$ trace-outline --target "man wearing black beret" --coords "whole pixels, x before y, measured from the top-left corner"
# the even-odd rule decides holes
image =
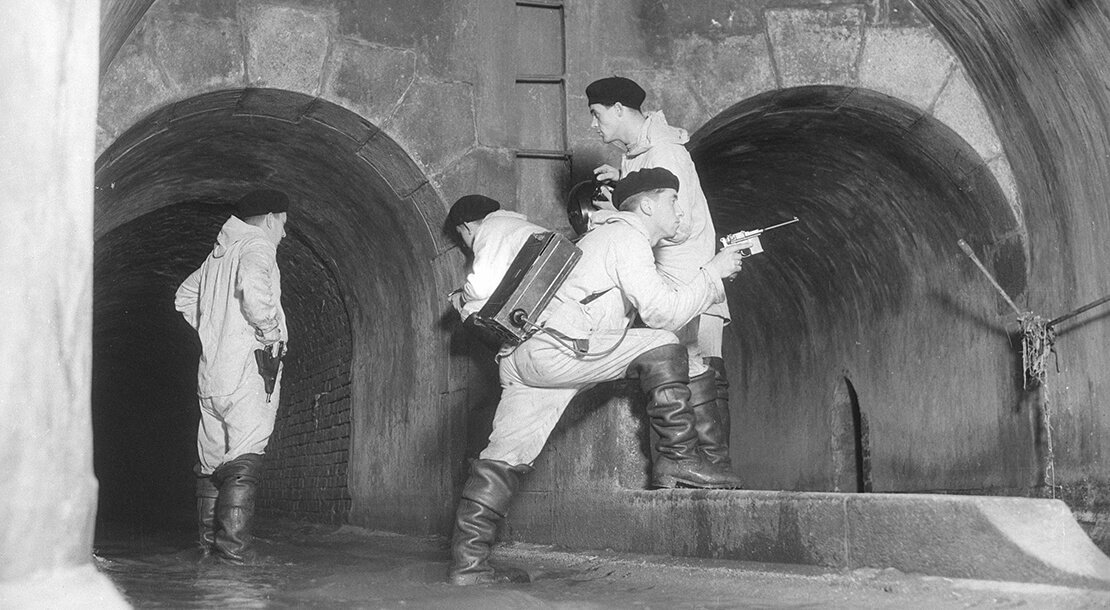
[[[449,227],[455,230],[464,244],[472,253],[471,266],[463,287],[449,294],[449,300],[464,320],[481,309],[486,303],[500,283],[520,249],[531,235],[549,231],[529,221],[524,215],[508,210],[502,210],[499,201],[479,194],[470,194],[459,198],[449,210],[447,222]]]
[[[289,198],[284,192],[262,188],[248,193],[236,202],[232,215],[222,226],[213,249],[202,265],[182,283],[175,294],[175,307],[199,335],[202,351],[198,372],[197,392],[201,417],[197,435],[198,462],[195,467],[200,549],[204,558],[213,556],[220,561],[235,564],[251,563],[255,555],[251,548],[255,492],[261,475],[263,455],[274,426],[280,391],[280,367],[277,371],[270,394],[260,373],[256,350],[280,357],[289,336],[281,300],[280,272],[276,260],[276,248],[285,235]]]
[[[518,569],[495,570],[487,561],[500,523],[505,517],[522,476],[528,474],[566,406],[578,392],[606,381],[634,376],[649,397],[648,418],[659,439],[656,445],[658,456],[652,465],[652,485],[658,487],[733,488],[733,474],[699,453],[693,406],[716,400],[713,380],[696,386],[689,377],[688,353],[671,330],[681,328],[711,304],[724,300],[723,278],[736,274],[743,261],[736,245],[707,260],[694,278],[677,288],[658,274],[651,248],[678,231],[683,215],[677,204],[678,177],[665,169],[653,168],[629,174],[613,191],[620,211],[599,211],[595,216],[596,227],[576,242],[583,255],[536,322],[544,328],[513,349],[503,349],[499,357],[501,393],[488,444],[473,463],[457,509],[449,575],[451,582],[462,585],[527,580],[527,574]],[[630,328],[630,321],[637,313],[652,328]]]
[[[689,140],[686,130],[668,125],[662,111],[645,113],[640,109],[646,97],[644,89],[628,78],[614,76],[593,81],[586,89],[591,124],[604,142],[618,146],[623,153],[619,169],[606,164],[594,169],[597,180],[616,180],[644,168],[665,168],[679,178],[678,204],[683,214],[682,225],[674,237],[662,241],[653,248],[659,272],[675,285],[681,286],[698,274],[701,267],[716,251],[716,232],[695,166],[684,144]],[[729,447],[730,417],[728,402],[728,383],[722,355],[722,333],[730,315],[726,300],[712,305],[677,334],[689,353],[692,376],[709,375],[715,379],[718,400],[697,409],[700,450],[713,462],[731,468]]]

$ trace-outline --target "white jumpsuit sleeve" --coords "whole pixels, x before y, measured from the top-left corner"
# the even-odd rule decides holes
[[[504,263],[498,255],[496,244],[487,243],[492,240],[483,240],[482,244],[475,243],[476,247],[471,271],[468,275],[463,290],[465,304],[463,309],[469,314],[478,310],[493,293],[501,282],[504,272]]]
[[[198,268],[180,285],[175,294],[175,308],[194,329],[197,329],[199,322],[199,292],[201,268]]]
[[[657,273],[652,251],[645,241],[632,229],[627,229],[628,237],[614,242],[608,253],[608,268],[613,270],[614,280],[639,313],[641,318],[651,328],[674,331],[680,329],[695,317],[703,313],[710,305],[724,300],[725,295],[722,281],[703,270],[686,285],[676,289]]]
[[[272,269],[276,264],[276,249],[273,245],[261,240],[256,240],[245,245],[240,260],[236,282],[236,291],[240,296],[242,312],[248,323],[255,329],[256,337],[266,345],[282,339],[277,293],[274,286]]]

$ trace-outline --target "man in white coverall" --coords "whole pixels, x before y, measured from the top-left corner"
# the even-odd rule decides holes
[[[234,215],[223,224],[214,247],[202,265],[181,284],[175,295],[175,307],[199,335],[202,350],[198,370],[198,395],[201,419],[198,430],[197,501],[201,552],[207,557],[212,554],[222,561],[239,564],[250,562],[254,557],[251,532],[256,486],[261,475],[262,457],[274,426],[280,393],[280,370],[271,395],[267,396],[254,351],[261,348],[275,353],[288,337],[281,301],[280,275],[275,252],[284,235],[289,199],[282,191],[256,190],[245,195],[235,206]]]
[[[656,264],[660,274],[679,287],[689,281],[716,252],[715,230],[693,161],[685,146],[688,139],[686,130],[668,125],[662,111],[644,113],[640,110],[647,93],[631,79],[613,76],[592,82],[585,90],[593,127],[605,143],[617,145],[623,152],[620,169],[605,164],[593,170],[598,180],[616,180],[636,170],[654,167],[666,168],[677,176],[680,184],[678,204],[683,213],[683,221],[675,236],[660,241],[654,248]],[[692,368],[703,362],[715,372],[718,400],[701,406],[696,413],[700,449],[709,460],[730,469],[731,461],[729,452],[730,418],[727,377],[722,357],[722,329],[730,317],[726,300],[712,306],[677,333],[682,344],[687,348]]]
[[[501,209],[499,202],[483,195],[474,194],[460,197],[448,212],[448,225],[456,230],[464,244],[473,254],[471,270],[462,289],[452,293],[449,299],[464,320],[481,309],[492,295],[516,256],[531,235],[549,231],[538,225],[529,222],[525,216],[516,212]]]
[[[734,247],[709,260],[685,286],[676,287],[657,274],[651,247],[678,230],[681,214],[676,203],[678,179],[666,170],[657,168],[631,173],[617,185],[613,195],[621,210],[594,214],[595,227],[577,243],[583,255],[538,321],[545,328],[513,349],[503,349],[498,359],[502,392],[488,445],[473,463],[457,511],[449,578],[460,585],[528,580],[522,570],[495,571],[487,562],[497,531],[518,486],[520,475],[528,473],[562,413],[575,394],[598,383],[635,376],[650,399],[647,411],[652,428],[660,434],[651,478],[655,487],[727,488],[732,474],[709,462],[698,452],[693,405],[716,399],[712,375],[700,377],[709,384],[691,384],[686,352],[670,329],[680,328],[724,296],[722,280],[740,270],[741,257]],[[636,312],[653,328],[629,328],[629,322]],[[588,347],[585,353],[576,348],[584,342]]]

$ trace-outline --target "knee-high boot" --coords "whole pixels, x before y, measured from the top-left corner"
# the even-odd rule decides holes
[[[215,513],[218,494],[218,489],[212,481],[210,475],[201,475],[199,464],[193,469],[196,474],[196,491],[198,530],[198,543],[203,557],[207,557],[214,551],[215,539]]]
[[[695,417],[695,426],[698,443],[698,450],[707,462],[714,465],[729,478],[729,488],[739,489],[743,487],[743,482],[739,476],[732,471],[728,448],[729,420],[727,400],[727,381],[725,385],[725,401],[720,400],[721,392],[720,378],[712,367],[708,371],[690,380],[690,384],[692,409]]]
[[[464,486],[457,511],[452,546],[452,564],[449,570],[449,579],[453,584],[462,585],[507,582],[527,582],[531,579],[524,570],[513,568],[495,570],[488,562],[492,547],[496,540],[497,530],[519,485],[519,477],[532,471],[531,467],[524,465],[515,466],[500,461],[479,459],[472,462],[469,477]]]
[[[730,432],[729,385],[722,357],[708,357],[703,359],[713,373],[716,399],[712,402],[707,401],[695,407],[700,448],[710,462],[731,466],[731,459],[729,453]]]
[[[262,456],[257,454],[244,454],[220,466],[213,472],[212,480],[219,490],[215,511],[217,524],[215,536],[215,548],[221,559],[231,563],[240,564],[251,563],[255,558],[255,553],[251,548],[253,519],[255,507],[255,494],[262,467]]]
[[[637,357],[629,366],[628,376],[639,378],[641,387],[650,397],[647,411],[650,423],[659,436],[656,448],[658,454],[653,464],[652,483],[654,487],[671,488],[680,485],[701,488],[728,488],[735,484],[727,472],[706,461],[697,448],[697,437],[689,383],[687,353],[685,347],[675,344],[652,349]]]

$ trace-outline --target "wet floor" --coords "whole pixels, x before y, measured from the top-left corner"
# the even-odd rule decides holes
[[[801,567],[707,560],[691,560],[602,552],[569,553],[543,546],[518,544],[498,549],[498,560],[528,569],[534,580],[532,584],[460,587],[445,583],[449,555],[444,539],[418,538],[371,532],[360,528],[283,523],[259,525],[259,549],[266,558],[259,566],[239,567],[197,562],[187,534],[119,533],[99,534],[95,549],[96,562],[136,608],[424,608],[433,609],[759,608],[1110,608],[1110,592],[1043,585],[946,579],[903,574],[893,570],[838,571]]]

